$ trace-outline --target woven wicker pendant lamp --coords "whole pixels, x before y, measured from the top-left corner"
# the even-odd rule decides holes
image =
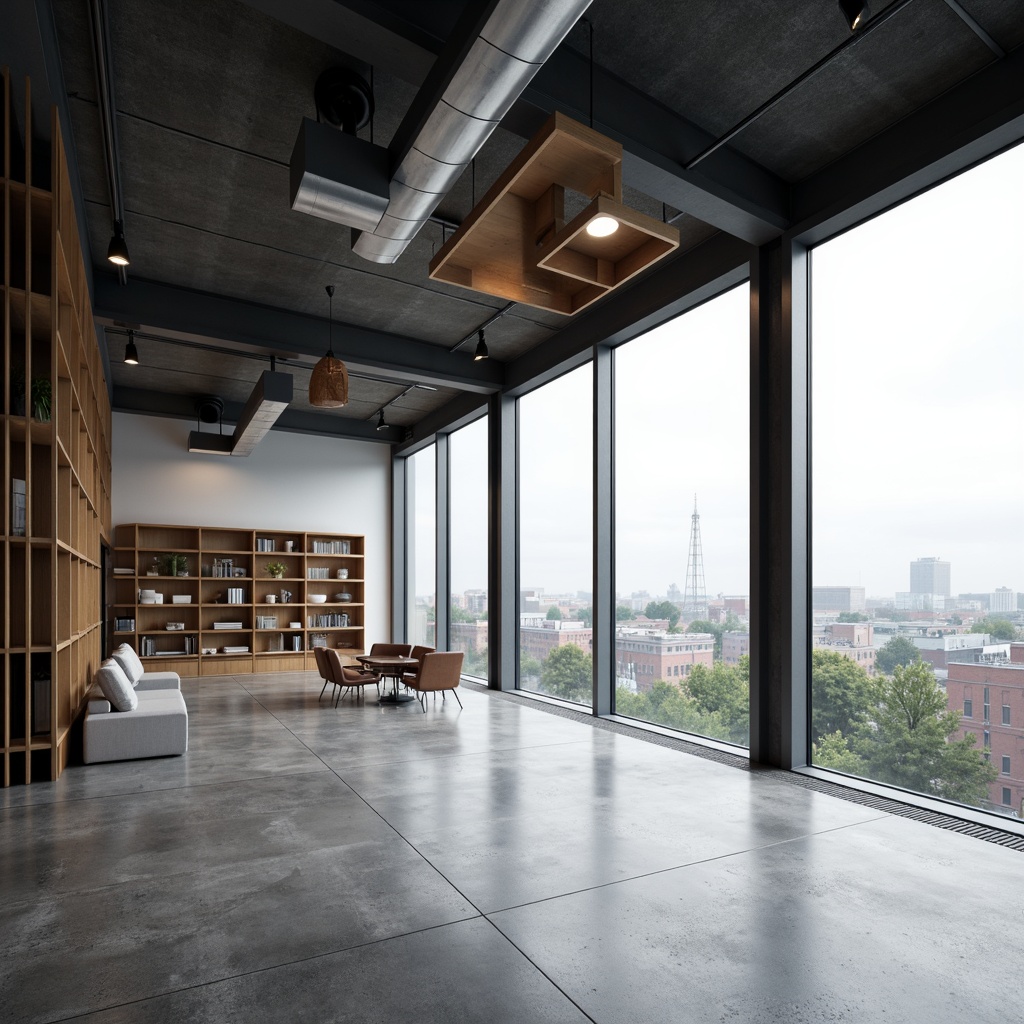
[[[328,285],[325,289],[329,298],[329,345],[327,353],[317,362],[312,371],[309,383],[309,401],[311,406],[323,408],[337,408],[347,405],[349,387],[348,374],[345,364],[333,355],[333,303],[334,285]]]

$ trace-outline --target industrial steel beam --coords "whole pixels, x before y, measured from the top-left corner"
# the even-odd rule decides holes
[[[95,319],[104,326],[131,326],[139,330],[191,340],[216,339],[233,342],[271,354],[319,358],[324,354],[328,320],[249,302],[136,279],[121,287],[110,277],[97,278],[94,307]],[[468,353],[451,353],[442,347],[384,332],[334,321],[334,351],[352,370],[385,372],[396,381],[449,387],[485,395],[499,390],[504,382],[504,364],[494,359],[475,362]]]

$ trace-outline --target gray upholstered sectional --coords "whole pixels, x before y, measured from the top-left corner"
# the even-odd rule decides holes
[[[188,742],[188,719],[186,706],[180,690],[180,677],[175,672],[145,672],[134,651],[122,644],[97,672],[87,709],[83,729],[84,762],[89,763],[185,754]]]

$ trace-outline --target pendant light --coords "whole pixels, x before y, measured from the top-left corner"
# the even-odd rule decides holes
[[[327,353],[317,362],[312,371],[309,383],[309,401],[312,406],[322,408],[338,408],[348,404],[348,373],[344,363],[335,357],[333,351],[333,303],[334,285],[328,285],[325,289],[329,298],[329,344]]]
[[[139,361],[138,352],[134,339],[135,331],[130,329],[128,331],[128,339],[125,350],[123,362],[129,365],[138,365]]]
[[[868,5],[864,0],[838,0],[838,5],[851,32],[856,31],[867,19],[870,13]]]
[[[489,355],[485,339],[483,327],[478,330],[478,344],[475,351],[474,357],[474,361],[480,361],[488,359]]]
[[[130,262],[128,251],[124,235],[123,222],[119,220],[115,222],[114,233],[108,247],[107,260],[117,266],[127,266]]]

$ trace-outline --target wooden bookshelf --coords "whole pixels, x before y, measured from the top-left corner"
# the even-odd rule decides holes
[[[132,643],[148,669],[169,669],[190,677],[257,672],[298,671],[316,668],[313,646],[317,640],[351,658],[364,652],[365,538],[360,535],[133,523],[116,526],[114,555],[113,640]],[[286,566],[283,578],[272,578],[265,569],[272,561]],[[161,596],[161,604],[142,599],[144,590]],[[181,563],[175,576],[170,574],[172,555]],[[317,593],[327,596],[325,603],[315,603],[309,598]],[[243,654],[224,651],[231,647],[248,648]],[[347,572],[347,578],[338,579],[338,570]],[[348,593],[350,601],[336,599]]]
[[[102,640],[101,543],[110,536],[110,406],[90,304],[57,108],[51,110],[51,145],[43,144],[34,136],[30,84],[26,78],[22,95],[4,68],[0,226],[3,248],[3,277],[0,283],[0,328],[4,336],[3,387],[3,539],[0,557],[3,579],[3,679],[0,700],[3,786],[57,778],[68,761],[71,728],[82,708],[93,670],[100,664]],[[39,407],[38,391],[50,389],[50,410]]]

